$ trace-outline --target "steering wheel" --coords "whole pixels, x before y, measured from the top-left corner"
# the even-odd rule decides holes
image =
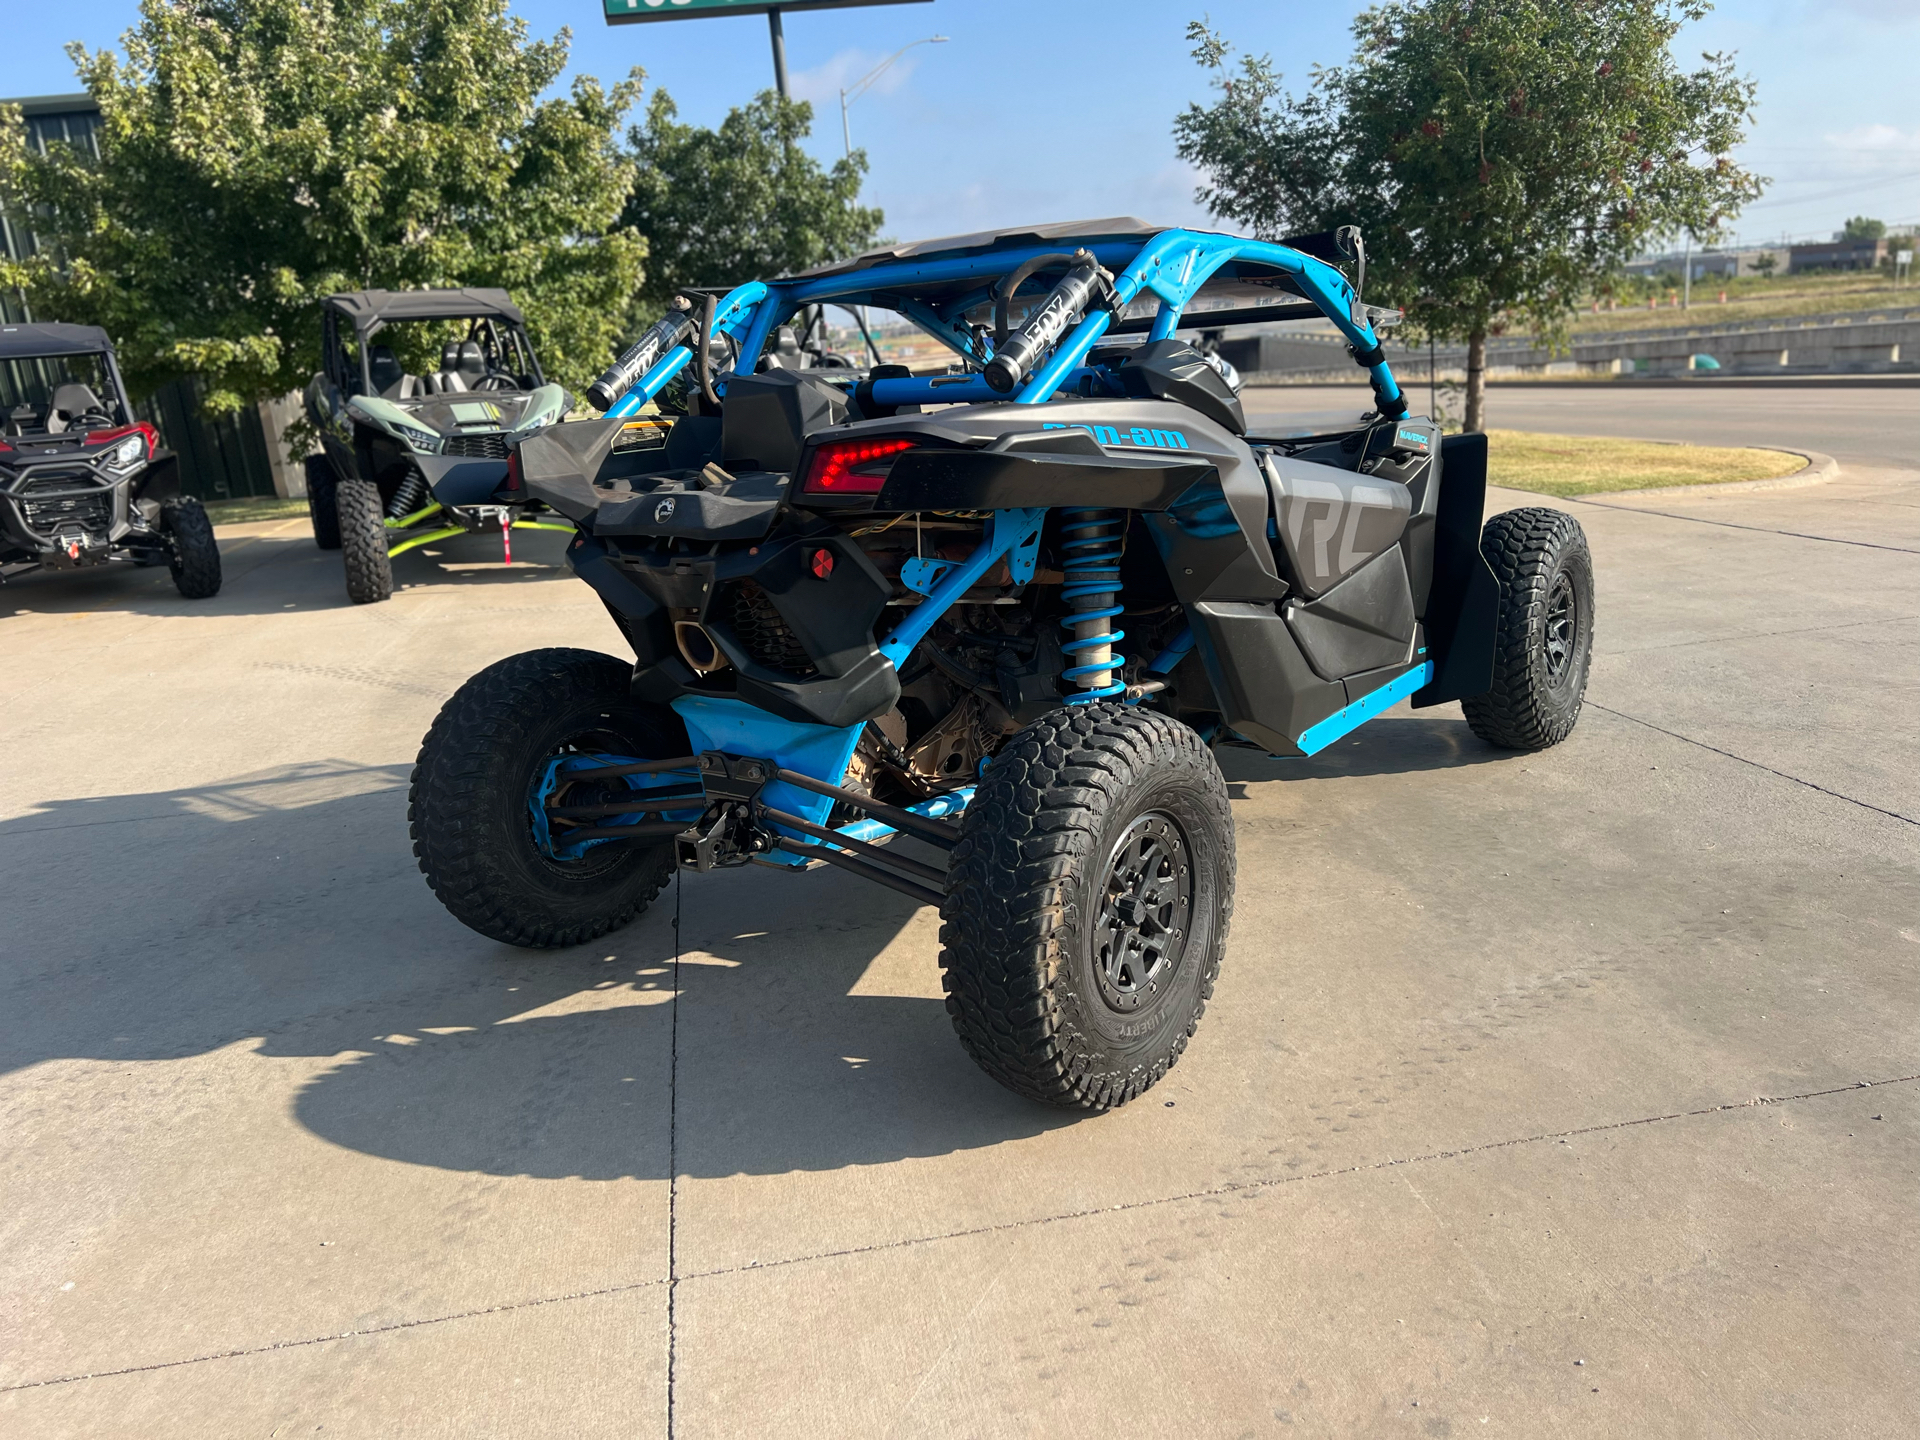
[[[513,378],[514,377],[496,371],[487,373],[473,388],[482,391],[509,390],[518,388]]]

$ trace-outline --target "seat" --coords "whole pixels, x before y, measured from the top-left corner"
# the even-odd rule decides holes
[[[475,340],[460,341],[455,348],[454,363],[450,365],[443,360],[442,370],[458,378],[461,390],[474,390],[487,377],[488,369],[482,349]]]
[[[384,399],[409,398],[404,393],[405,382],[410,378],[390,348],[383,345],[373,345],[368,352],[368,367],[373,390]]]
[[[98,396],[86,385],[70,381],[55,388],[50,401],[50,420],[54,414],[69,424],[90,413],[104,414],[106,408]]]

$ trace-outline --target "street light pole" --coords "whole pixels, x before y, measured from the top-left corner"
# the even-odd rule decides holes
[[[787,73],[782,14],[780,8],[772,8],[767,11],[777,92],[782,101],[790,100]]]
[[[936,35],[911,42],[890,56],[849,87],[842,87],[839,93],[843,124],[843,143],[846,156],[851,156],[850,124],[848,116],[850,103],[860,97],[877,79],[909,50],[920,44],[947,42],[948,37]]]

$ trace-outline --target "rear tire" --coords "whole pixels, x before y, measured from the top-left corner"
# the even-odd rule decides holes
[[[1529,507],[1496,515],[1483,529],[1482,553],[1499,583],[1500,601],[1496,634],[1493,685],[1486,693],[1461,701],[1466,718],[1475,735],[1500,748],[1531,751],[1547,748],[1567,738],[1577,722],[1589,674],[1594,614],[1594,583],[1591,557],[1582,528],[1573,516],[1545,507]]]
[[[167,540],[167,558],[172,577],[180,594],[187,599],[206,599],[217,595],[223,583],[221,557],[212,524],[200,500],[191,496],[176,496],[165,501],[161,508],[160,527]]]
[[[393,591],[392,569],[387,549],[387,533],[380,493],[372,483],[354,478],[337,483],[335,508],[349,598],[356,604],[374,603],[389,599]]]
[[[942,965],[948,1012],[965,1050],[988,1074],[1018,1094],[1051,1105],[1104,1111],[1147,1091],[1180,1058],[1213,992],[1231,917],[1235,868],[1233,825],[1223,778],[1210,750],[1195,732],[1163,715],[1099,704],[1058,710],[1021,730],[995,758],[965,814],[942,909]]]
[[[317,548],[327,551],[340,549],[342,544],[339,520],[336,509],[336,477],[331,462],[324,454],[305,457],[304,465],[306,493],[312,530]]]
[[[689,753],[685,728],[672,711],[631,697],[631,665],[602,654],[555,647],[508,657],[474,676],[444,705],[425,738],[410,783],[409,818],[415,856],[433,892],[459,921],[489,938],[527,947],[576,945],[632,922],[663,889],[674,870],[673,845],[619,841],[594,847],[578,862],[557,862],[535,844],[528,806],[535,778],[545,761],[566,747],[668,760]]]

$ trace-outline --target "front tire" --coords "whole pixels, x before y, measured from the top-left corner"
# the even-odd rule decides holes
[[[316,546],[324,552],[341,549],[341,532],[336,506],[336,476],[330,461],[325,454],[307,456],[304,462],[305,484],[311,525]]]
[[[1482,739],[1501,748],[1532,751],[1547,748],[1567,738],[1577,722],[1589,676],[1594,614],[1594,582],[1591,556],[1583,530],[1572,516],[1546,507],[1528,507],[1496,515],[1483,529],[1482,553],[1498,581],[1500,596],[1492,687],[1486,693],[1463,700],[1462,707],[1471,730]]]
[[[185,599],[210,599],[220,591],[223,579],[220,553],[212,524],[200,500],[191,496],[175,496],[162,503],[159,525],[165,537],[168,563],[176,588]]]
[[[409,816],[414,852],[432,891],[462,923],[494,940],[535,948],[579,944],[632,922],[663,889],[675,868],[672,842],[646,845],[621,840],[593,847],[579,861],[561,862],[541,853],[534,840],[528,805],[536,777],[547,759],[570,748],[665,760],[689,753],[685,728],[671,710],[636,700],[630,694],[631,666],[604,654],[555,647],[508,657],[474,676],[444,706],[425,738],[410,783]]]
[[[942,910],[942,965],[948,1012],[964,1048],[988,1074],[1021,1096],[1062,1107],[1105,1110],[1125,1103],[1154,1085],[1181,1056],[1213,992],[1231,917],[1235,868],[1233,825],[1224,780],[1209,749],[1192,730],[1162,715],[1099,704],[1058,710],[1023,729],[995,758],[965,814]]]
[[[335,507],[349,599],[358,605],[389,600],[393,591],[391,562],[387,551],[387,534],[379,489],[373,483],[357,479],[341,480],[336,487]]]

